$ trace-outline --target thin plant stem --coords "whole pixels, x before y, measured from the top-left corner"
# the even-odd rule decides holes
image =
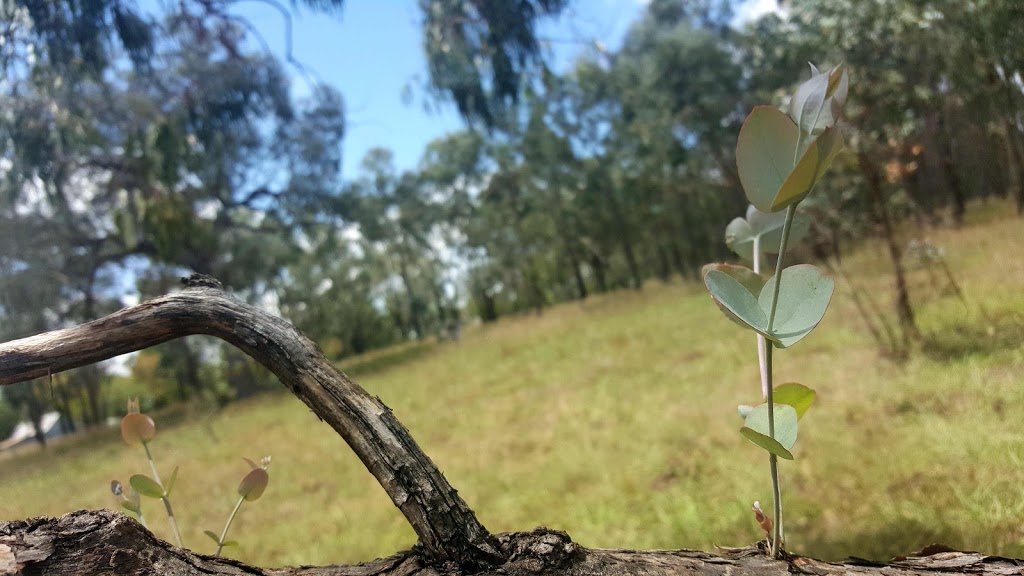
[[[766,340],[764,336],[756,333],[759,370],[763,396],[767,398],[768,394],[768,379],[765,361]],[[760,274],[761,264],[760,237],[755,235],[753,246],[753,270],[756,274]]]
[[[769,454],[769,460],[773,494],[773,514],[774,518],[772,539],[770,548],[773,558],[779,559],[782,547],[782,508],[780,479],[778,472],[778,457],[774,454]],[[767,378],[767,394],[769,437],[775,440],[775,429],[772,379],[773,375],[772,364],[772,346],[765,346],[765,363]]]
[[[770,312],[768,320],[767,330],[770,332],[773,328],[779,296],[783,269],[784,258],[788,243],[792,225],[795,216],[796,202],[788,207],[784,224],[779,253],[775,271],[775,283],[773,289]]]
[[[219,556],[223,548],[226,536],[235,516],[240,508],[245,498],[244,496],[240,497],[229,517],[218,541],[218,545],[215,556]]]
[[[142,442],[154,479],[161,487],[164,491],[164,495],[160,497],[165,507],[172,530],[178,547],[183,548],[182,538],[175,518],[171,504],[166,494],[166,490],[158,474],[155,464],[148,447],[148,442]]]
[[[770,454],[770,473],[772,481],[774,521],[771,550],[773,558],[778,559],[781,553],[782,545],[782,513],[781,490],[778,468],[777,458],[776,454]],[[785,252],[787,247],[792,225],[795,216],[796,202],[787,209],[775,273],[775,279],[767,328],[768,333],[772,331],[778,303]],[[765,344],[764,369],[765,379],[764,386],[767,390],[766,399],[768,410],[769,438],[775,440],[775,427],[773,393],[772,346]]]

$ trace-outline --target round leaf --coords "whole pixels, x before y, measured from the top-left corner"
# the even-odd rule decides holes
[[[133,412],[124,416],[121,422],[121,432],[123,440],[129,445],[133,445],[143,442],[150,442],[155,436],[155,424],[149,416],[137,412]]]
[[[797,425],[798,419],[795,409],[791,406],[780,404],[774,404],[774,410],[775,430],[774,439],[769,435],[768,404],[766,403],[755,407],[746,417],[741,433],[752,442],[762,448],[780,457],[792,460],[793,456],[790,451],[795,444],[797,437]]]
[[[749,261],[753,260],[754,246],[755,235],[747,221],[742,218],[737,217],[727,225],[725,232],[725,241],[728,247],[739,256]]]
[[[786,114],[773,107],[765,106],[757,106],[752,111],[743,124],[738,138],[736,151],[738,174],[748,201],[758,209],[764,212],[775,212],[780,210],[773,207],[773,203],[793,169],[793,160],[798,138],[799,129]]]
[[[812,265],[802,264],[786,268],[781,274],[782,282],[779,292],[779,299],[773,326],[770,334],[765,334],[780,348],[787,348],[804,338],[821,320],[826,310],[834,289],[834,282]],[[770,315],[771,301],[776,277],[772,277],[766,284],[759,294],[758,302],[766,318]],[[767,332],[767,319],[764,327]]]
[[[798,420],[802,418],[816,398],[816,392],[808,387],[798,383],[786,383],[774,388],[773,393],[773,403],[781,404],[792,406],[796,411]]]
[[[705,283],[715,302],[721,307],[728,317],[759,332],[765,332],[767,324],[767,319],[756,298],[746,286],[738,281],[734,276],[719,269],[709,269],[704,276]]]
[[[261,468],[257,468],[250,471],[243,479],[239,485],[237,490],[239,495],[248,501],[254,501],[260,498],[268,485],[269,477],[267,471]]]
[[[140,495],[158,499],[164,497],[164,490],[157,482],[145,475],[137,474],[130,477],[130,484]]]

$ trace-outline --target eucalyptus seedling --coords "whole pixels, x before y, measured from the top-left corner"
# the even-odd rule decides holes
[[[129,481],[134,493],[151,498],[159,499],[163,502],[176,543],[179,547],[183,546],[180,533],[169,498],[177,478],[178,468],[174,468],[166,484],[162,483],[148,444],[155,438],[156,430],[154,421],[148,415],[142,414],[139,410],[138,400],[128,400],[128,412],[121,421],[121,432],[123,440],[130,445],[142,444],[152,473],[152,477],[141,474],[136,474],[130,477]],[[128,507],[123,500],[122,505],[141,516],[141,510],[137,502],[129,498],[134,504],[135,509]]]
[[[267,470],[271,461],[271,456],[265,456],[259,465],[247,458],[243,459],[249,464],[251,469],[239,484],[237,491],[239,498],[228,518],[226,523],[219,537],[213,531],[207,530],[203,532],[217,544],[216,556],[219,556],[224,547],[238,546],[238,542],[233,540],[226,540],[227,534],[233,521],[243,502],[248,501],[254,501],[260,498],[264,492],[269,482],[269,477]]]
[[[771,556],[780,557],[783,546],[781,490],[778,471],[778,458],[792,459],[799,421],[815,399],[815,391],[799,383],[773,384],[773,349],[791,347],[809,334],[822,319],[832,295],[835,283],[810,263],[783,267],[787,247],[807,233],[808,222],[796,214],[798,204],[808,196],[844,145],[837,125],[848,93],[848,76],[843,66],[822,73],[811,64],[812,77],[797,89],[785,111],[769,106],[756,106],[742,125],[736,150],[738,175],[751,206],[745,218],[736,218],[726,229],[726,242],[738,255],[752,262],[753,269],[723,263],[705,266],[704,281],[715,302],[730,320],[756,333],[763,404],[738,407],[744,423],[740,434],[769,453],[769,465],[772,482],[774,522],[755,504],[755,515],[762,528],[769,532]],[[766,254],[778,254],[773,276],[762,276],[762,261]]]

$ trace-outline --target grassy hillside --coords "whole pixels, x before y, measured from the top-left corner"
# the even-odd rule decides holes
[[[610,295],[469,331],[459,343],[403,348],[399,364],[383,353],[350,365],[352,375],[391,407],[492,531],[523,530],[540,524],[567,530],[578,542],[595,547],[690,548],[747,544],[760,537],[749,509],[753,500],[771,501],[766,454],[740,437],[735,405],[759,401],[754,337],[723,318],[699,285],[677,283]],[[814,335],[775,358],[779,382],[797,380],[818,389],[819,401],[802,423],[795,461],[781,463],[789,548],[822,557],[886,557],[934,542],[1024,557],[1024,277],[1022,220],[993,216],[1010,208],[1000,204],[976,208],[966,229],[935,231],[929,238],[942,247],[967,296],[969,310],[953,297],[937,295],[935,283],[921,270],[913,273],[915,295],[929,301],[918,309],[927,340],[923,352],[902,363],[880,357],[849,298],[849,284],[839,281],[831,310]],[[267,565],[351,562],[388,554],[414,543],[411,529],[344,443],[295,398],[281,393],[234,405],[200,425],[198,416],[161,429],[153,449],[162,470],[182,467],[174,500],[187,545],[212,553],[203,529],[219,530],[233,502],[234,487],[248,468],[241,458],[272,454],[271,485],[261,502],[243,507],[234,529],[242,545],[231,552],[246,561]],[[83,507],[113,507],[108,481],[147,470],[142,452],[125,447],[114,430],[47,449],[0,460],[0,518],[52,515]],[[887,261],[880,245],[870,244],[843,262],[846,272],[859,274],[858,285],[888,295]],[[158,504],[146,507],[151,527],[164,538],[170,536]]]

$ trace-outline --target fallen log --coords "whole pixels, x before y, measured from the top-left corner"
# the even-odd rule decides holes
[[[42,518],[0,523],[0,576],[44,574],[48,576],[148,575],[179,576],[433,576],[462,573],[453,565],[435,561],[419,547],[382,559],[351,566],[294,567],[262,569],[231,559],[194,553],[158,539],[132,518],[110,511],[78,511],[56,518]],[[693,576],[788,576],[792,574],[811,574],[819,576],[1020,576],[1024,571],[1021,561],[936,547],[922,551],[922,555],[899,558],[886,563],[852,559],[838,564],[796,556],[774,561],[759,547],[724,549],[716,553],[687,550],[665,550],[651,551],[587,549],[573,542],[566,533],[541,528],[532,532],[496,535],[495,541],[505,559],[502,564],[480,572],[477,576],[664,576],[685,574]]]
[[[262,569],[235,560],[198,554],[160,540],[131,518],[109,511],[78,511],[59,517],[0,522],[0,576],[27,575],[67,576],[133,575],[397,576],[488,575],[658,576],[678,573],[705,576],[741,576],[747,574],[885,575],[971,574],[999,576],[1024,575],[1021,561],[934,547],[919,555],[883,563],[855,560],[833,563],[794,556],[772,561],[759,547],[724,549],[716,553],[683,550],[651,551],[587,549],[573,542],[566,533],[542,528],[526,533],[491,535],[389,409],[330,363],[315,345],[284,320],[232,298],[211,278],[193,275],[181,292],[159,297],[82,325],[0,344],[0,386],[54,374],[193,334],[217,336],[247,353],[270,370],[319,417],[333,427],[364,463],[416,531],[419,543],[411,550],[359,565]]]

